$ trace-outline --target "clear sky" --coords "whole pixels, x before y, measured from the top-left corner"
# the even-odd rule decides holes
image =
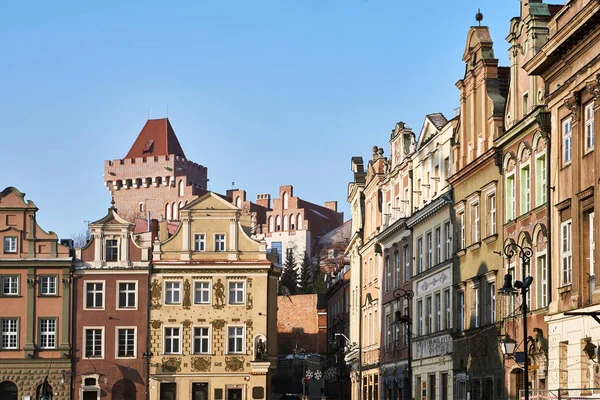
[[[254,200],[257,193],[277,194],[279,185],[293,184],[296,196],[318,204],[335,199],[348,219],[347,184],[351,179],[350,158],[361,154],[367,161],[373,145],[383,146],[389,154],[389,134],[397,121],[404,121],[418,133],[427,113],[442,112],[450,119],[460,99],[455,83],[464,76],[464,65],[461,59],[469,27],[476,24],[474,16],[480,7],[495,43],[495,54],[502,65],[508,65],[506,37],[511,17],[519,14],[519,0],[406,1],[402,0],[313,0],[77,1],[10,1],[0,5],[0,29],[0,111],[1,187],[16,186],[39,206],[38,223],[66,238],[86,227],[83,222],[103,218],[111,200],[103,183],[103,161],[124,157],[148,118],[169,117],[188,158],[209,168],[209,189],[223,193],[234,183]]]

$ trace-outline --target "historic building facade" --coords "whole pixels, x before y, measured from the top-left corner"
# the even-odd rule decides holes
[[[89,224],[91,238],[83,248],[77,250],[73,273],[73,318],[77,323],[73,330],[75,349],[73,357],[74,373],[73,398],[84,400],[105,398],[112,399],[145,399],[147,394],[148,282],[151,257],[152,235],[156,239],[158,224],[156,220],[152,221],[153,231],[134,235],[134,224],[120,217],[112,206],[105,217]]]
[[[598,221],[595,217],[595,209],[600,200],[597,184],[600,178],[600,153],[595,150],[595,137],[598,130],[595,121],[600,105],[600,64],[599,60],[600,44],[598,21],[600,17],[600,5],[597,1],[575,0],[566,3],[564,7],[554,11],[548,25],[548,40],[523,67],[530,75],[543,77],[546,86],[545,101],[551,114],[550,145],[549,158],[553,160],[549,183],[553,188],[548,199],[552,224],[548,243],[557,244],[547,251],[554,262],[549,279],[551,283],[548,317],[548,389],[559,389],[600,387],[600,369],[590,361],[600,337],[600,327],[588,313],[600,312],[600,290],[595,281],[599,249],[595,245],[598,239]],[[573,311],[587,313],[589,315],[567,315]],[[588,356],[584,349],[592,350]]]
[[[56,399],[70,399],[71,373],[71,275],[72,257],[69,247],[61,244],[56,234],[51,231],[46,232],[36,222],[38,207],[30,200],[25,201],[25,194],[13,187],[9,187],[0,192],[0,238],[2,245],[0,256],[0,276],[2,280],[2,292],[0,298],[0,331],[1,335],[0,360],[0,398],[9,400],[26,398],[37,399],[44,394]]]
[[[270,382],[277,355],[277,284],[280,272],[267,252],[266,242],[250,236],[251,226],[250,216],[242,216],[240,209],[221,196],[209,191],[181,209],[181,222],[177,231],[165,241],[154,243],[153,258],[153,271],[151,277],[149,399],[187,398],[195,400],[207,398],[220,399],[269,399],[271,391]]]

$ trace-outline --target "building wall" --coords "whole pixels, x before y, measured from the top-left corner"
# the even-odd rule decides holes
[[[325,353],[327,344],[326,321],[320,321],[320,313],[327,313],[327,309],[319,309],[318,304],[318,294],[307,294],[305,295],[283,296],[278,296],[277,301],[277,319],[278,345],[279,353],[283,355],[293,353],[296,346],[303,349],[308,353]]]

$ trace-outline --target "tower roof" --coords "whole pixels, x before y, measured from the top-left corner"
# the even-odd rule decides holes
[[[144,126],[125,158],[131,158],[151,156],[177,155],[185,158],[185,154],[167,117],[161,119],[149,119]]]

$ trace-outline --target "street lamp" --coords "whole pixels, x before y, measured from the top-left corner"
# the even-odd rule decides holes
[[[524,366],[524,400],[529,400],[529,377],[528,373],[529,367],[527,335],[527,294],[534,279],[530,276],[525,277],[530,260],[533,254],[532,248],[527,247],[523,247],[515,243],[508,243],[504,249],[504,253],[508,260],[509,265],[513,257],[517,256],[521,259],[523,281],[516,280],[513,287],[511,274],[507,273],[504,278],[504,286],[499,290],[499,294],[506,295],[516,295],[520,289],[522,299],[522,303],[521,308],[523,320]],[[504,355],[510,355],[515,353],[516,342],[507,336],[501,343],[502,351]]]
[[[403,391],[402,394],[403,400],[410,400],[412,397],[412,362],[411,364],[412,355],[411,338],[412,334],[411,329],[412,322],[409,315],[402,315],[398,308],[395,312],[395,319],[393,323],[396,325],[401,323],[405,324],[407,339],[408,349],[407,372],[404,377]],[[393,295],[396,300],[405,299],[409,302],[414,296],[414,292],[409,289],[398,288],[393,293]]]

